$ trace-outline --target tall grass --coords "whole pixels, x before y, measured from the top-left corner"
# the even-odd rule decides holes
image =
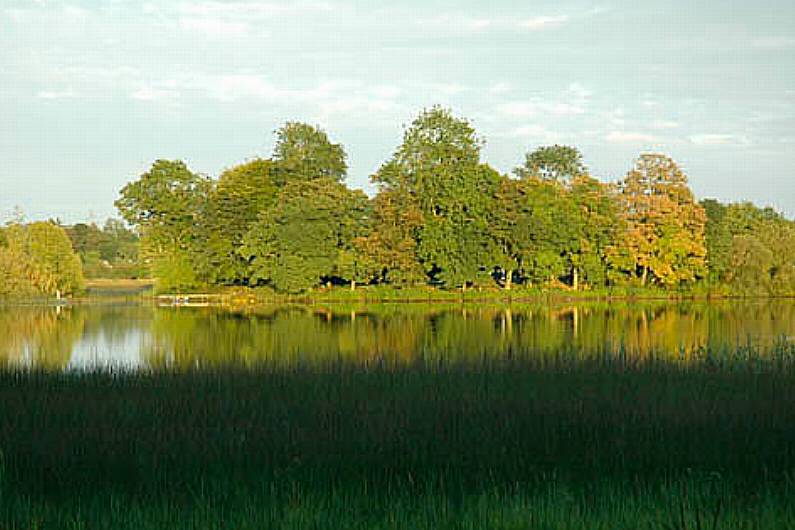
[[[627,361],[616,351],[584,362],[563,354],[556,360],[439,364],[416,363],[409,366],[335,364],[204,372],[94,373],[0,372],[0,445],[6,466],[0,483],[0,528],[66,527],[89,528],[789,528],[795,526],[795,370],[784,345],[777,357],[763,357],[744,352],[704,352],[702,362]]]

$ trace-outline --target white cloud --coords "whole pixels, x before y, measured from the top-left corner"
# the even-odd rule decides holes
[[[2,11],[11,21],[15,23],[19,23],[23,21],[27,13],[24,10],[16,8],[7,8]]]
[[[561,135],[542,126],[537,124],[528,124],[512,128],[506,131],[493,133],[491,136],[505,138],[518,139],[524,142],[530,141],[534,142],[553,143],[561,140]]]
[[[559,117],[579,116],[586,113],[586,108],[589,104],[592,92],[579,83],[575,82],[570,84],[566,89],[556,95],[545,97],[535,97],[522,101],[508,101],[496,106],[496,113],[508,119],[522,119],[531,118],[541,115]]]
[[[604,137],[608,142],[615,143],[652,143],[658,140],[656,137],[648,134],[637,132],[613,131]]]
[[[63,7],[63,13],[68,16],[78,18],[82,18],[86,17],[89,13],[87,9],[77,6],[72,5],[68,5]]]
[[[653,129],[658,130],[662,130],[678,128],[680,125],[678,122],[670,120],[654,120],[650,126]]]
[[[585,109],[578,105],[562,102],[541,106],[545,111],[556,116],[567,116],[580,115],[585,113]]]
[[[497,107],[498,112],[503,115],[510,118],[527,118],[534,117],[540,114],[549,114],[555,116],[571,116],[585,114],[585,109],[578,105],[565,102],[545,102],[527,101],[525,102],[510,102],[502,104]]]
[[[706,134],[698,134],[689,136],[688,139],[691,143],[701,146],[709,146],[735,144],[741,144],[745,145],[751,142],[747,137],[728,134],[720,134],[708,133]]]
[[[498,112],[506,117],[521,118],[526,118],[535,117],[539,111],[538,103],[528,102],[512,102],[502,104],[497,107]]]
[[[517,127],[510,130],[508,134],[510,136],[519,136],[523,137],[528,136],[543,136],[549,133],[543,126],[537,125],[525,125],[523,126]]]
[[[445,14],[444,15],[415,19],[415,25],[439,31],[457,31],[476,32],[486,30],[514,30],[518,28],[533,31],[537,31],[559,27],[569,21],[569,15],[537,16],[528,18],[517,21],[514,17],[506,17],[488,18]]]
[[[492,25],[492,21],[487,19],[474,19],[466,21],[466,28],[473,30],[481,30],[486,28]]]
[[[757,48],[770,49],[780,49],[795,48],[795,37],[783,36],[778,36],[776,37],[766,37],[755,39],[752,43],[753,46]]]
[[[130,95],[131,98],[142,101],[154,101],[168,99],[178,98],[180,94],[175,88],[177,82],[171,81],[165,83],[161,86],[145,85],[138,89]]]
[[[77,95],[71,88],[63,91],[54,91],[50,90],[40,91],[37,93],[37,97],[44,99],[55,100],[53,99],[73,98],[77,96]]]
[[[321,116],[320,120],[330,124],[338,124],[344,122],[353,123],[357,125],[361,124],[363,120],[370,124],[376,119],[384,124],[393,123],[406,113],[406,108],[392,100],[375,98],[363,96],[354,96],[350,97],[341,97],[319,102],[318,107]]]
[[[489,87],[489,92],[496,95],[503,94],[507,93],[513,90],[513,86],[509,83],[505,82],[497,82]]]
[[[371,88],[369,90],[372,94],[379,98],[388,99],[393,99],[398,97],[403,92],[399,87],[392,85],[379,85]]]
[[[219,76],[211,79],[205,86],[208,91],[210,96],[221,101],[231,101],[237,99],[251,97],[255,98],[274,99],[280,99],[286,97],[289,93],[278,89],[258,75],[246,74],[232,74]]]
[[[244,22],[227,20],[220,18],[215,18],[206,17],[202,18],[180,18],[179,25],[183,30],[196,31],[207,35],[219,37],[244,35],[249,32],[250,26]]]
[[[468,86],[453,82],[417,82],[415,83],[410,83],[411,88],[421,91],[420,95],[427,98],[429,94],[444,96],[451,96],[460,94],[471,90]]]
[[[555,16],[539,16],[530,18],[520,22],[518,25],[523,28],[534,31],[558,27],[567,22],[570,18],[566,15],[557,15]]]
[[[567,94],[571,96],[574,99],[581,102],[587,102],[590,98],[592,96],[592,92],[586,88],[582,84],[575,82],[570,84],[567,90]]]
[[[333,6],[327,2],[312,2],[308,3],[296,2],[229,2],[209,1],[196,3],[181,3],[177,8],[179,12],[187,15],[203,17],[252,18],[267,18],[291,14],[311,12],[320,12],[325,13],[334,10]]]
[[[623,107],[618,107],[614,109],[605,113],[604,114],[607,121],[614,127],[621,128],[626,124],[626,112]]]
[[[415,21],[416,25],[429,29],[440,30],[467,31],[481,31],[494,26],[494,21],[487,18],[477,18],[462,16],[441,15],[441,16],[426,18],[422,18]]]

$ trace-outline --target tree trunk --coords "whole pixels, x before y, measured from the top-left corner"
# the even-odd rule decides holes
[[[512,284],[512,275],[513,271],[509,269],[506,273],[505,282],[504,286],[505,290],[511,290]]]
[[[351,291],[354,291],[356,287],[356,282],[357,281],[353,280],[351,282]]]
[[[575,291],[577,291],[579,286],[579,272],[577,267],[573,267],[573,279],[572,286]]]
[[[644,264],[643,269],[641,281],[642,286],[645,286],[646,284],[648,273],[648,266],[645,266]]]

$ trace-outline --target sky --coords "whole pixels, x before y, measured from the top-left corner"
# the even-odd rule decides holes
[[[521,163],[525,153],[543,145],[559,143],[579,147],[592,174],[607,182],[622,178],[642,152],[663,152],[673,157],[687,173],[696,196],[731,201],[749,200],[795,217],[795,3],[790,0],[514,1],[242,0],[66,0],[0,0],[0,222],[11,219],[17,206],[31,219],[58,217],[65,222],[98,221],[116,215],[113,203],[121,187],[141,174],[157,159],[183,159],[195,171],[215,177],[225,168],[254,157],[271,155],[275,130],[288,120],[318,124],[347,149],[350,186],[374,192],[368,177],[396,150],[405,128],[422,109],[438,103],[469,119],[485,140],[483,160],[504,173]]]

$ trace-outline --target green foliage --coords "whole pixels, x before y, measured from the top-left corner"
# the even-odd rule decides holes
[[[316,179],[308,181],[297,181],[287,184],[281,191],[273,208],[264,210],[243,239],[240,251],[250,264],[252,282],[269,283],[278,289],[289,292],[299,292],[315,286],[334,277],[345,277],[353,280],[364,279],[366,272],[360,265],[354,243],[356,238],[365,234],[368,205],[366,196],[330,179]]]
[[[707,261],[709,269],[709,282],[714,285],[720,283],[729,270],[731,258],[732,235],[726,220],[726,216],[728,207],[713,199],[706,199],[701,202],[707,218],[705,229],[705,243],[707,251]]]
[[[296,179],[301,180],[307,180],[319,178],[327,178],[340,182],[345,178],[347,170],[346,155],[342,145],[332,143],[325,132],[320,128],[303,123],[295,122],[289,122],[277,131],[277,142],[274,149],[273,158],[276,168],[276,184],[282,186]]]
[[[12,224],[3,230],[4,245],[0,247],[0,295],[71,294],[82,290],[84,286],[82,267],[78,255],[73,251],[71,243],[64,229],[51,222],[34,222],[26,225]]]
[[[417,258],[417,236],[422,225],[424,218],[416,202],[411,200],[407,190],[381,190],[373,200],[369,233],[365,236],[356,239],[355,244],[362,259],[367,263],[375,281],[400,286],[424,283],[426,276]]]
[[[795,224],[769,208],[761,209],[749,203],[722,205],[714,201],[704,201],[707,214],[707,246],[712,282],[725,285],[735,294],[750,295],[795,294]]]
[[[65,228],[74,249],[80,257],[86,278],[112,278],[117,279],[142,277],[143,273],[139,260],[139,239],[137,234],[125,226],[123,222],[116,219],[107,219],[103,227],[99,228],[96,224],[79,223]]]
[[[114,203],[125,221],[137,227],[141,234],[142,256],[152,267],[153,274],[158,280],[160,289],[169,289],[173,286],[191,287],[200,284],[200,268],[193,265],[203,263],[206,235],[202,229],[201,222],[205,217],[208,196],[213,184],[208,178],[192,173],[182,161],[157,160],[138,180],[128,184],[120,191],[120,198]],[[175,271],[169,271],[167,280],[163,275],[169,266],[176,266]]]
[[[212,285],[269,285],[280,291],[297,292],[324,284],[386,284],[395,287],[431,285],[448,289],[493,286],[510,289],[515,282],[532,289],[605,290],[755,294],[786,294],[795,292],[795,225],[772,210],[745,205],[723,205],[711,199],[696,203],[686,176],[672,159],[662,154],[643,154],[618,185],[605,184],[589,175],[578,149],[566,145],[545,146],[528,153],[513,178],[500,174],[480,160],[484,142],[470,122],[437,105],[420,113],[405,131],[401,144],[370,179],[379,191],[371,200],[343,185],[348,165],[343,145],[332,142],[322,128],[291,121],[278,130],[272,159],[254,159],[225,170],[217,182],[191,172],[183,162],[159,160],[135,182],[124,187],[116,203],[123,218],[140,233],[140,259],[160,278],[159,287],[189,289]],[[76,225],[69,233],[90,272],[112,257],[133,262],[135,242],[125,236],[123,224],[100,230],[87,225]]]
[[[414,252],[419,264],[431,280],[449,287],[463,286],[486,279],[495,259],[496,243],[489,235],[488,216],[501,177],[496,171],[480,162],[480,150],[483,143],[467,120],[454,117],[449,110],[437,107],[422,112],[404,134],[403,142],[392,157],[373,177],[381,192],[399,201],[395,207],[411,214],[417,221],[412,234],[407,234],[390,243],[403,246],[404,251]],[[388,233],[389,229],[377,226],[373,229],[379,233]],[[413,244],[405,244],[407,237],[413,237]],[[398,264],[406,259],[397,259]],[[392,220],[384,216],[388,223]]]
[[[207,212],[203,220],[206,239],[203,255],[207,261],[208,280],[212,283],[227,284],[250,284],[249,263],[238,251],[246,235],[261,213],[272,207],[276,200],[278,189],[274,182],[274,165],[270,160],[254,159],[224,171],[209,196]]]
[[[504,179],[497,194],[497,205],[492,214],[492,235],[499,243],[505,258],[497,264],[504,270],[531,284],[555,284],[561,281],[576,291],[583,285],[602,286],[607,282],[607,252],[616,239],[619,224],[617,205],[614,197],[605,186],[587,175],[581,175],[571,179],[565,187],[561,181],[530,176],[519,180]]]
[[[10,248],[7,246],[0,246],[0,297],[17,296],[22,297],[43,294],[32,277],[32,268],[28,257],[19,248]]]
[[[537,178],[554,181],[563,184],[569,184],[572,180],[586,175],[587,171],[582,158],[582,154],[575,147],[557,145],[538,148],[532,152],[527,154],[524,165],[517,168],[513,171],[518,178]]]

